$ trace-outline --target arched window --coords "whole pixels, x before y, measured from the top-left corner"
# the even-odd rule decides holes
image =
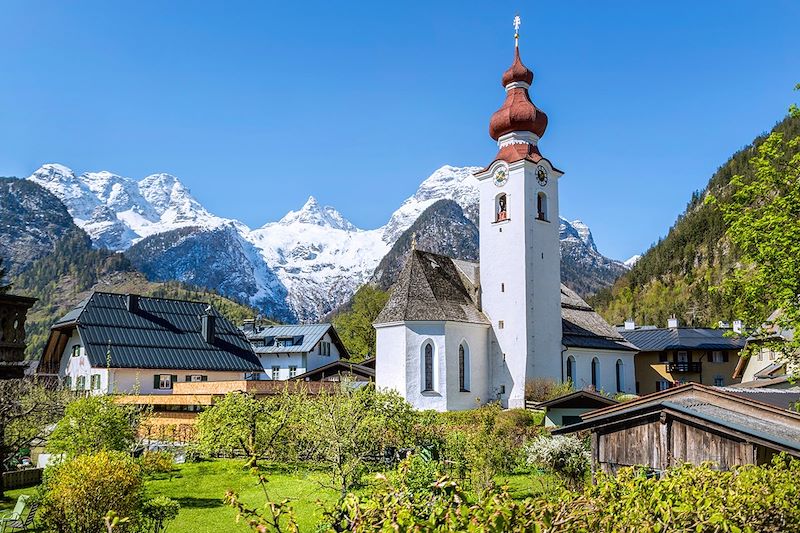
[[[423,380],[423,391],[434,391],[434,367],[433,346],[431,342],[427,342],[424,347],[424,359],[423,366],[424,364],[423,373],[424,373]]]
[[[469,392],[470,386],[470,371],[469,350],[465,342],[459,345],[458,357],[459,371],[459,390],[462,392]]]
[[[567,360],[566,371],[567,380],[574,384],[575,380],[576,368],[575,369],[576,362],[574,357],[570,355]]]
[[[500,193],[502,194],[497,195],[495,203],[496,203],[495,209],[496,217],[495,221],[497,222],[509,219],[508,218],[507,197],[505,193]]]
[[[595,356],[591,363],[591,382],[592,386],[596,389],[598,388],[599,366],[599,361]]]
[[[618,359],[616,363],[616,386],[617,392],[623,392],[624,388],[624,365],[622,360]]]
[[[537,220],[548,221],[548,212],[547,197],[544,192],[539,192],[537,195]]]

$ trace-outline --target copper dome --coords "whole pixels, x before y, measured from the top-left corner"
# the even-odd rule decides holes
[[[515,131],[531,131],[539,137],[543,136],[546,129],[548,120],[546,114],[535,106],[531,101],[527,89],[522,86],[507,89],[506,99],[501,108],[492,115],[489,127],[490,136],[496,141],[502,136]],[[523,82],[529,84],[533,81],[533,73],[522,64],[517,47],[513,65],[503,74],[503,82],[504,86],[514,82]]]
[[[533,72],[526,67],[521,61],[518,47],[515,47],[515,55],[513,63],[509,69],[505,71],[502,77],[502,83],[504,88],[509,84],[515,82],[523,82],[529,85],[533,82]]]

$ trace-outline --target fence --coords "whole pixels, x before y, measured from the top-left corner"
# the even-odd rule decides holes
[[[25,488],[37,485],[41,483],[43,468],[31,468],[27,469],[7,472],[3,472],[3,485],[5,489],[10,489]]]

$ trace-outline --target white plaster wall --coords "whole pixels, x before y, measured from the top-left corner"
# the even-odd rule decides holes
[[[154,389],[154,376],[162,374],[176,375],[179,382],[184,382],[187,375],[201,375],[208,376],[208,381],[232,381],[244,379],[244,373],[238,372],[195,370],[141,369],[117,368],[111,370],[111,393],[134,394],[170,394],[172,389]]]
[[[558,408],[556,409],[548,409],[545,416],[544,423],[545,427],[550,427],[563,426],[563,416],[579,416],[587,412],[591,411],[591,409],[579,408]]]
[[[447,322],[445,326],[446,360],[446,405],[448,410],[461,410],[472,409],[487,402],[489,398],[489,390],[490,374],[488,354],[489,326],[481,324],[473,324],[457,322]],[[469,392],[461,392],[459,385],[459,347],[463,342],[468,347]]]
[[[307,371],[310,371],[320,367],[339,360],[341,355],[338,350],[337,346],[332,341],[330,334],[326,333],[318,343],[314,347],[312,351],[308,353],[306,360],[306,365]],[[329,342],[331,346],[330,354],[329,356],[319,355],[319,346],[322,341]]]
[[[612,394],[617,394],[616,381],[616,362],[621,359],[623,363],[623,393],[635,394],[636,390],[635,383],[635,357],[633,352],[606,350],[596,350],[577,348],[569,348],[564,352],[563,361],[563,373],[565,381],[567,374],[566,364],[570,355],[574,357],[576,362],[576,369],[573,385],[575,389],[583,389],[591,386],[591,362],[596,356],[600,364],[597,389]]]
[[[560,380],[561,330],[559,222],[558,213],[558,175],[542,160],[549,173],[548,184],[542,189],[536,181],[536,164],[523,161],[509,166],[509,178],[502,187],[495,186],[493,178],[494,165],[487,173],[478,176],[480,192],[480,269],[483,310],[491,321],[495,336],[490,357],[499,370],[495,374],[494,389],[505,386],[506,394],[502,399],[503,406],[524,407],[524,390],[526,380],[536,376]],[[500,192],[507,195],[508,221],[495,222],[495,198]],[[536,196],[541,189],[548,195],[548,222],[536,220],[537,209]],[[498,328],[501,320],[505,328]]]
[[[291,353],[289,354],[263,354],[259,355],[259,360],[264,370],[259,379],[272,380],[272,366],[280,366],[279,377],[280,381],[289,379],[289,366],[297,366],[297,375],[304,373],[308,370],[306,364],[306,353]]]
[[[440,411],[447,411],[447,400],[446,343],[445,322],[405,322],[406,350],[405,356],[406,366],[406,398],[415,408],[423,410],[430,409]],[[427,341],[432,341],[434,348],[434,391],[424,392],[423,373],[424,360],[422,348]]]
[[[376,387],[380,389],[395,390],[404,398],[408,400],[406,382],[406,335],[404,322],[394,324],[376,326],[376,351],[378,355],[376,359]]]
[[[60,370],[59,375],[63,382],[63,378],[69,376],[71,380],[71,390],[77,390],[77,381],[79,377],[85,377],[85,386],[84,390],[91,390],[91,379],[92,375],[100,375],[100,389],[94,389],[93,394],[103,394],[108,391],[109,383],[109,371],[105,368],[92,368],[88,358],[77,328],[76,328],[66,345],[61,357]],[[72,357],[72,348],[77,345],[82,347],[78,357]]]

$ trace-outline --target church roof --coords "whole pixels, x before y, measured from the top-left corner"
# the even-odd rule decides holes
[[[407,321],[451,321],[489,324],[488,318],[477,308],[477,265],[464,261],[457,261],[442,255],[417,250],[413,250],[403,269],[388,301],[374,323],[379,324]]]
[[[573,291],[562,284],[561,289],[562,324],[562,344],[568,347],[602,349],[633,351],[638,351],[637,347],[622,336],[615,328],[610,325],[579,296]]]
[[[400,275],[385,306],[376,319],[374,324],[384,324],[407,321],[449,321],[491,324],[479,306],[479,263],[464,261],[433,253],[413,250]],[[576,293],[562,284],[561,289],[562,324],[562,343],[568,347],[637,351],[637,347],[625,340],[620,333],[606,322]]]

